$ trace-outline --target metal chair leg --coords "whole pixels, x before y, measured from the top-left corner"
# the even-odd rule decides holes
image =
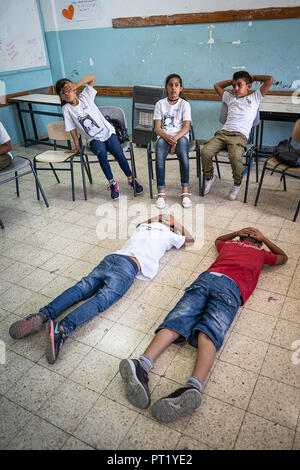
[[[152,159],[151,150],[148,146],[152,144],[148,144],[147,153],[148,172],[149,184],[150,198],[153,199],[152,182],[153,175],[152,172]]]
[[[0,226],[3,230],[4,229],[4,225],[0,217]]]
[[[242,202],[246,203],[247,201],[248,188],[250,176],[251,167],[252,159],[252,155],[251,153],[248,157],[247,155],[247,171],[246,184],[244,196],[244,201]]]
[[[74,172],[73,161],[70,161],[71,180],[72,194],[72,200],[75,201],[75,196],[74,179]]]
[[[300,206],[300,198],[299,200],[295,214],[293,220],[293,222],[295,222],[297,218],[299,212]]]
[[[82,179],[84,195],[84,199],[87,200],[87,195],[86,182],[85,178],[84,165],[83,156],[81,152],[80,153],[80,163],[81,167]]]
[[[16,184],[16,192],[18,198],[19,196],[19,187],[18,176],[18,172],[15,172],[15,174],[16,180],[15,178]]]
[[[219,164],[218,159],[216,154],[215,156],[215,160],[217,168],[217,171],[219,179],[221,178],[219,166]]]
[[[264,164],[264,165],[260,180],[258,190],[257,192],[255,201],[254,206],[257,206],[257,204],[261,189],[263,180],[265,174],[267,163],[267,159]]]
[[[29,159],[30,166],[35,178],[36,182],[37,185],[41,193],[45,203],[46,207],[49,207],[49,205],[45,194],[43,189],[41,185],[38,177],[32,164],[30,160]]]
[[[60,181],[56,172],[54,168],[52,163],[49,163],[50,166],[53,172],[58,183],[60,183]]]
[[[36,188],[37,196],[37,200],[40,200],[40,195],[38,185],[36,180],[35,178]],[[35,157],[34,157],[33,161],[33,165],[36,175],[37,173],[37,169]]]

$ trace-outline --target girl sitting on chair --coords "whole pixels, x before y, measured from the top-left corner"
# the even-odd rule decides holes
[[[97,93],[94,88],[95,76],[93,73],[79,80],[77,83],[73,83],[68,79],[64,78],[57,81],[55,87],[56,92],[61,99],[66,131],[71,133],[75,146],[75,152],[79,151],[80,147],[76,129],[85,137],[90,148],[95,155],[97,155],[100,165],[108,181],[112,199],[119,199],[119,187],[113,176],[107,155],[108,150],[115,158],[128,179],[128,183],[133,189],[133,181],[132,174],[120,143],[116,135],[114,127],[106,120],[94,102]],[[135,179],[136,189],[136,193],[139,194],[143,192],[143,187]],[[76,90],[84,84],[86,85],[82,93],[77,95]]]
[[[166,79],[165,86],[167,97],[158,101],[156,104],[154,112],[155,132],[158,137],[156,145],[156,170],[158,197],[156,205],[159,209],[163,209],[166,205],[165,198],[166,198],[165,187],[165,167],[166,159],[169,153],[176,154],[179,160],[182,191],[182,204],[184,208],[191,207],[192,203],[189,191],[189,132],[191,120],[191,109],[190,105],[185,99],[182,94],[183,87],[181,77],[176,74],[171,74]]]

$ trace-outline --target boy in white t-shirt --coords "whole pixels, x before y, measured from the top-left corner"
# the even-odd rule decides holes
[[[10,137],[2,123],[0,121],[0,170],[1,170],[7,167],[11,163],[12,157],[10,153],[11,147]]]
[[[159,266],[159,261],[166,251],[174,247],[178,249],[185,244],[194,242],[193,238],[186,229],[182,226],[170,214],[162,214],[138,225],[135,232],[120,250],[105,257],[92,271],[73,286],[69,288],[38,312],[30,315],[12,324],[9,330],[10,336],[15,339],[20,339],[38,330],[44,323],[48,321],[46,336],[46,356],[49,363],[53,364],[57,359],[60,349],[68,335],[78,326],[88,321],[111,306],[115,302],[119,300],[128,290],[136,277],[140,279],[150,281],[156,276]],[[87,300],[69,314],[59,323],[53,320],[66,309],[74,304],[83,300]]]
[[[250,132],[258,110],[261,101],[273,83],[273,77],[256,75],[252,77],[247,71],[239,71],[234,74],[232,80],[228,80],[217,83],[214,86],[217,93],[228,106],[227,118],[222,130],[217,131],[212,139],[205,145],[201,151],[201,157],[205,182],[204,195],[208,194],[213,184],[217,179],[213,172],[213,166],[212,159],[221,150],[227,149],[232,169],[234,185],[229,195],[229,200],[235,200],[240,190],[243,176],[243,169],[242,156],[245,152]],[[252,94],[249,94],[251,86],[254,81],[264,82],[262,86]],[[223,89],[232,85],[233,89],[233,95]]]

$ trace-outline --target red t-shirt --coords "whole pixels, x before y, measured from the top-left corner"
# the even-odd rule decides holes
[[[243,242],[236,240],[230,240],[228,241],[222,241],[218,242],[217,247],[219,254],[218,258],[214,262],[207,271],[222,273],[234,280],[239,286],[244,304],[255,288],[257,284],[261,268],[265,264],[272,266],[276,263],[277,255],[261,248],[249,242]]]

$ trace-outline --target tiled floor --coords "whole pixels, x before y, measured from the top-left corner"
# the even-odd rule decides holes
[[[44,330],[22,340],[13,341],[7,332],[12,322],[37,310],[82,277],[106,255],[120,247],[127,235],[127,222],[132,227],[156,212],[149,197],[145,148],[135,148],[135,154],[139,178],[146,188],[144,194],[135,200],[117,166],[113,164],[115,178],[119,181],[122,199],[112,203],[99,167],[93,164],[94,184],[88,186],[88,202],[83,199],[80,171],[76,168],[76,201],[72,203],[69,173],[61,173],[61,184],[57,184],[52,174],[43,171],[40,177],[50,204],[48,209],[36,199],[32,176],[27,176],[20,181],[21,197],[16,199],[14,182],[0,186],[0,214],[6,229],[0,231],[0,346],[6,350],[5,364],[0,365],[0,449],[300,449],[300,352],[300,299],[300,215],[296,223],[291,222],[299,196],[299,181],[288,180],[288,191],[284,194],[277,175],[267,176],[258,207],[253,206],[257,185],[252,174],[247,205],[242,202],[242,193],[234,203],[226,199],[231,183],[230,166],[222,165],[222,178],[204,199],[198,196],[194,160],[190,169],[194,207],[184,212],[184,220],[179,205],[179,172],[176,162],[168,163],[167,176],[169,209],[200,237],[202,225],[199,208],[204,204],[204,243],[188,250],[169,251],[161,261],[159,275],[150,283],[137,280],[124,297],[107,311],[76,330],[63,347],[58,361],[51,367],[45,359]],[[216,255],[214,240],[217,236],[249,225],[255,226],[287,252],[290,261],[282,267],[264,267],[256,290],[240,310],[226,337],[204,389],[202,405],[194,414],[169,425],[163,425],[152,419],[150,411],[137,409],[126,400],[118,371],[120,359],[129,356],[135,357],[142,353],[153,335],[155,328],[183,294],[184,288],[212,263]],[[180,347],[172,345],[159,359],[150,375],[150,385],[153,400],[172,391],[190,375],[196,352],[191,346]],[[15,153],[32,156],[39,151],[38,147],[20,148],[15,148]],[[123,239],[113,239],[115,227]],[[102,239],[106,231],[111,233],[111,239]]]

